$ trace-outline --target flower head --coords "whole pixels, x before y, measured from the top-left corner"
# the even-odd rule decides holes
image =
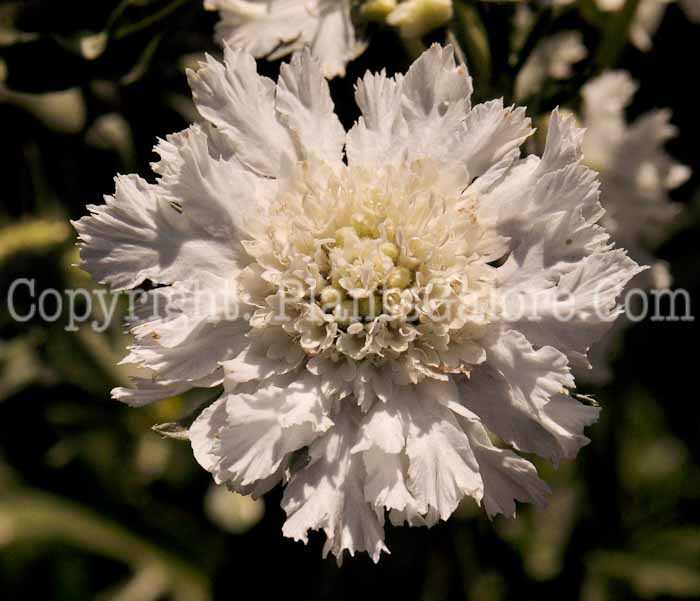
[[[452,49],[434,45],[403,76],[365,75],[355,89],[362,116],[347,134],[336,116],[326,80],[309,50],[282,66],[278,83],[258,76],[251,55],[226,48],[223,65],[210,58],[189,78],[203,122],[159,143],[156,184],[134,176],[118,177],[116,194],[77,223],[85,266],[98,280],[117,288],[132,287],[147,279],[161,286],[148,293],[152,303],[169,302],[167,316],[142,315],[133,325],[136,342],[126,360],[148,371],[130,390],[115,389],[114,396],[136,406],[195,387],[223,385],[223,392],[194,422],[188,432],[196,459],[220,482],[241,493],[261,494],[284,482],[285,535],[306,542],[309,530],[324,530],[327,553],[367,551],[376,562],[384,550],[383,521],[429,526],[448,518],[466,495],[483,504],[488,514],[514,516],[516,500],[542,504],[547,490],[532,464],[514,451],[534,452],[555,462],[574,456],[587,441],[582,429],[596,420],[599,411],[572,398],[571,363],[584,363],[587,350],[619,312],[614,298],[640,268],[612,245],[601,226],[596,175],[581,164],[582,131],[553,112],[544,156],[521,158],[519,146],[533,133],[524,110],[505,107],[497,100],[471,107],[472,82],[464,66],[455,64]],[[209,303],[196,302],[205,290]]]

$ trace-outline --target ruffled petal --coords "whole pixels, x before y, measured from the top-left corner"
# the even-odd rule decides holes
[[[536,469],[533,464],[509,450],[494,446],[482,424],[474,420],[465,422],[465,429],[478,464],[483,483],[483,505],[489,517],[501,514],[509,518],[514,518],[516,511],[516,501],[531,503],[542,508],[546,503],[546,498],[550,491],[548,486],[538,477]]]
[[[475,456],[468,439],[454,413],[435,398],[420,389],[416,391],[409,391],[401,398],[407,422],[406,447],[405,451],[408,457],[408,486],[420,506],[426,507],[425,522],[429,525],[435,524],[439,519],[446,520],[454,511],[464,496],[470,496],[480,503],[483,493],[483,483]]]
[[[526,112],[524,108],[504,107],[502,99],[477,105],[467,114],[465,131],[461,135],[462,139],[458,147],[459,157],[466,162],[467,169],[472,179],[480,176],[513,150],[518,148],[533,132],[530,119],[526,117]]]
[[[98,282],[117,290],[133,288],[146,279],[163,285],[204,274],[218,273],[221,269],[236,271],[236,254],[229,240],[214,236],[185,213],[177,209],[164,197],[159,187],[148,183],[139,176],[117,176],[115,196],[105,198],[105,204],[87,206],[91,214],[73,223],[78,232],[82,268],[89,272]]]
[[[280,327],[271,327],[258,331],[251,331],[244,347],[238,355],[223,363],[227,386],[233,389],[239,384],[259,380],[263,380],[276,375],[284,375],[297,368],[305,358],[305,354],[299,345],[294,343],[287,333]]]
[[[287,536],[307,543],[308,531],[323,529],[327,538],[324,548],[324,556],[330,552],[341,562],[343,553],[347,550],[352,557],[356,552],[367,551],[376,563],[382,552],[389,552],[384,543],[383,515],[372,507],[365,499],[364,490],[365,470],[361,456],[351,452],[356,436],[355,413],[357,409],[347,403],[335,418],[335,427],[309,447],[310,463],[294,475],[285,490],[282,506],[288,516],[282,531]]]
[[[473,371],[469,379],[459,380],[462,403],[481,419],[486,427],[518,450],[535,453],[557,464],[564,458],[573,458],[589,440],[583,435],[583,427],[596,421],[600,409],[581,404],[570,397],[566,391],[574,385],[566,356],[555,348],[547,346],[535,350],[522,334],[511,330],[502,333],[487,350],[487,362]]]
[[[322,70],[325,77],[344,76],[346,64],[364,51],[366,45],[358,38],[353,26],[350,12],[351,4],[349,0],[309,0],[302,2],[295,0],[205,0],[205,7],[210,10],[219,10],[221,19],[216,28],[217,37],[222,43],[245,50],[257,57],[277,58],[308,46],[314,55],[321,61]]]
[[[536,346],[552,345],[569,356],[570,361],[580,367],[588,365],[583,357],[594,342],[601,339],[624,310],[618,301],[629,281],[637,274],[644,270],[626,255],[625,251],[618,249],[589,255],[570,265],[564,274],[555,267],[532,266],[526,261],[514,268],[520,272],[517,278],[519,283],[508,290],[513,306],[508,310],[514,312],[508,326],[521,332]],[[538,245],[533,253],[540,254],[542,245]],[[530,275],[530,280],[526,280],[526,273]]]
[[[278,120],[275,108],[276,85],[272,80],[258,75],[254,58],[247,52],[226,47],[224,53],[224,62],[220,63],[209,56],[197,71],[189,70],[187,74],[196,107],[202,116],[216,127],[227,139],[236,159],[253,171],[262,175],[277,177],[283,157],[295,158],[295,150],[289,133]]]
[[[178,382],[166,382],[154,381],[153,378],[135,377],[130,378],[131,388],[119,387],[112,389],[111,394],[112,398],[133,407],[141,407],[164,399],[173,397],[195,388],[211,388],[221,385],[223,381],[223,370],[218,369],[207,376],[197,380],[186,380]]]
[[[360,429],[358,442],[353,449],[353,453],[361,453],[366,472],[364,491],[366,500],[380,511],[389,510],[393,515],[392,523],[398,515],[412,523],[422,523],[422,516],[426,511],[425,506],[418,503],[408,487],[408,461],[404,451],[406,443],[407,425],[406,416],[402,413],[401,398],[393,398],[384,402],[376,404],[363,420]]]
[[[215,381],[220,382],[222,378],[221,363],[239,354],[247,343],[245,335],[249,327],[241,315],[235,281],[212,276],[205,280],[206,286],[197,281],[190,281],[156,289],[148,293],[146,304],[137,309],[138,318],[132,322],[131,332],[136,342],[130,347],[130,352],[120,363],[134,365],[151,371],[152,379],[164,384],[189,382],[193,388],[198,380],[209,378],[216,372]],[[124,391],[119,389],[118,395],[126,399]],[[143,381],[136,379],[136,384]]]
[[[305,160],[316,158],[336,167],[342,165],[343,148],[345,141],[345,131],[334,111],[334,106],[327,81],[322,76],[318,60],[314,58],[308,48],[294,55],[290,63],[281,65],[276,98],[276,107],[280,120],[289,131],[297,150],[297,156]]]
[[[222,155],[219,149],[212,144],[212,134],[194,125],[173,141],[178,157],[177,168],[161,178],[160,187],[171,201],[178,204],[184,214],[214,239],[227,241],[239,260],[244,252],[238,242],[250,238],[261,215],[274,197],[277,187],[273,180],[263,178],[245,169],[235,158]],[[243,257],[244,264],[248,257]]]
[[[236,490],[250,488],[280,473],[280,468],[288,462],[290,454],[310,444],[333,425],[321,393],[318,379],[308,374],[302,377],[272,378],[253,392],[227,393],[198,417],[190,428],[190,437],[196,457],[202,466],[212,473],[217,482],[227,482]]]
[[[447,158],[455,152],[470,104],[472,89],[471,78],[463,65],[456,65],[452,47],[434,44],[414,62],[404,77],[387,78],[385,74],[367,75],[357,85],[356,98],[363,115],[348,134],[347,151],[350,166],[374,166],[403,160],[413,160],[428,156],[436,160]]]

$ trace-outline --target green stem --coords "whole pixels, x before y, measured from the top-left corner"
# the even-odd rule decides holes
[[[603,32],[603,37],[598,50],[597,62],[601,70],[613,67],[618,61],[627,43],[629,35],[629,29],[639,6],[641,0],[627,0],[622,8],[609,19],[608,23]]]
[[[164,588],[176,599],[191,601],[208,601],[210,597],[208,583],[203,575],[185,563],[136,536],[117,524],[109,521],[85,508],[66,500],[41,492],[25,489],[20,490],[0,500],[0,516],[4,529],[3,545],[31,542],[57,540],[99,555],[130,565],[138,579],[149,577],[149,582],[156,588]]]
[[[147,28],[177,10],[182,5],[189,1],[187,0],[174,0],[173,2],[158,11],[138,22],[121,28],[115,32],[114,39],[118,40],[143,30]]]

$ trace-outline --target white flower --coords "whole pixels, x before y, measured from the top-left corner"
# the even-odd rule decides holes
[[[647,51],[653,47],[653,37],[662,22],[666,9],[675,0],[640,0],[629,30],[630,41],[640,50]],[[689,19],[696,22],[700,20],[700,0],[679,0],[680,5],[684,10]],[[614,11],[622,9],[624,5],[624,0],[597,0],[598,7],[605,11]]]
[[[669,200],[669,191],[683,184],[690,176],[689,168],[673,160],[664,149],[666,142],[677,134],[676,129],[670,122],[671,114],[668,109],[651,111],[639,117],[631,124],[627,123],[625,112],[637,89],[637,85],[625,70],[605,73],[586,84],[583,89],[583,124],[586,129],[583,148],[586,163],[600,173],[603,193],[602,202],[606,212],[602,222],[618,244],[626,248],[637,262],[653,266],[645,275],[646,287],[666,287],[671,284],[667,264],[654,258],[653,252],[666,235],[682,206]]]
[[[539,91],[548,79],[564,80],[573,76],[572,66],[587,57],[587,50],[583,42],[583,35],[577,31],[563,31],[545,38],[539,42],[518,74],[515,84],[515,99],[522,100]]]
[[[659,27],[663,18],[666,8],[672,0],[641,0],[631,24],[629,32],[630,41],[639,49],[643,51],[647,51],[651,49],[653,45],[652,39]]]
[[[659,27],[663,19],[666,9],[674,0],[641,0],[630,28],[630,38],[633,44],[642,51],[647,51],[651,49],[653,45],[652,39]],[[700,21],[700,0],[680,0],[680,5],[684,10],[688,19],[695,22]],[[606,0],[609,2],[616,0]]]
[[[675,0],[640,0],[629,29],[629,38],[634,46],[643,51],[649,51],[653,45],[653,37],[662,22],[666,9]],[[686,13],[687,18],[694,22],[700,22],[700,0],[679,0],[680,5]],[[625,4],[625,0],[596,0],[596,4],[601,11],[610,12],[621,10]],[[541,0],[542,4],[561,5],[573,4],[576,0]]]
[[[272,60],[308,46],[321,63],[323,72],[326,77],[344,76],[347,63],[361,54],[367,45],[358,37],[351,17],[351,0],[204,0],[205,9],[219,11],[220,20],[217,26],[217,38],[222,42],[247,51],[257,57],[267,57]]]
[[[654,256],[655,249],[664,239],[682,207],[670,200],[669,191],[683,184],[690,176],[689,168],[673,160],[664,149],[665,143],[676,135],[676,129],[670,122],[671,114],[669,110],[657,110],[644,114],[628,125],[625,112],[637,89],[637,85],[625,70],[605,73],[586,84],[582,91],[583,99],[582,116],[586,132],[583,143],[585,162],[600,173],[603,194],[601,200],[606,212],[601,222],[618,244],[626,248],[634,259],[642,264],[649,265],[651,269],[635,278],[632,285],[646,289],[665,289],[671,287],[672,279],[668,264]],[[594,370],[582,374],[587,381],[605,383],[612,375],[608,362],[626,322],[622,318],[609,333],[593,347],[590,355]]]
[[[325,530],[327,553],[367,551],[376,562],[384,550],[383,521],[429,526],[448,518],[466,495],[483,504],[488,514],[515,515],[515,501],[542,503],[547,491],[533,465],[513,450],[538,454],[554,462],[573,457],[587,441],[582,430],[597,419],[598,410],[573,399],[571,365],[585,363],[585,353],[619,312],[615,298],[640,267],[613,246],[597,221],[601,218],[596,174],[581,164],[582,131],[553,112],[544,157],[521,157],[519,147],[532,132],[524,110],[506,107],[498,100],[471,107],[472,82],[464,67],[455,65],[452,49],[434,45],[415,62],[405,76],[365,75],[355,93],[363,116],[346,135],[334,111],[327,84],[308,50],[283,65],[278,83],[258,76],[250,54],[226,48],[223,65],[210,58],[189,78],[203,122],[159,143],[158,182],[151,184],[135,176],[118,177],[116,194],[77,223],[85,266],[101,283],[129,289],[146,279],[162,286],[149,292],[153,303],[171,300],[167,317],[142,318],[133,325],[136,342],[127,360],[149,372],[131,390],[115,389],[115,397],[137,406],[195,387],[224,385],[224,393],[200,414],[188,432],[196,458],[216,479],[238,492],[259,495],[284,482],[285,535],[306,542],[309,530]],[[537,313],[514,311],[517,304],[537,305]],[[208,292],[206,309],[196,308],[202,291]],[[490,431],[511,448],[494,444]]]
[[[420,39],[426,34],[450,21],[453,15],[453,9],[452,0],[404,0],[387,16],[386,23],[399,30],[401,36],[407,39]]]
[[[367,44],[355,27],[354,20],[361,19],[385,24],[397,29],[405,39],[416,40],[450,20],[453,13],[452,0],[372,0],[359,3],[359,10],[355,13],[352,0],[204,0],[205,9],[219,11],[220,20],[217,26],[217,38],[224,43],[247,51],[259,58],[264,57],[274,60],[307,46],[320,63],[324,77],[345,76],[346,64],[364,52]]]

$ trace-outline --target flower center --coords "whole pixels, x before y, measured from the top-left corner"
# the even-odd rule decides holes
[[[251,304],[260,307],[251,323],[255,328],[276,325],[298,340],[308,354],[345,355],[353,359],[396,357],[405,353],[419,353],[424,359],[444,353],[457,337],[468,335],[473,323],[483,323],[484,316],[476,301],[492,287],[493,269],[488,264],[492,252],[500,252],[498,244],[477,220],[474,199],[445,191],[435,166],[415,163],[377,174],[349,168],[342,172],[319,175],[306,171],[270,208],[267,223],[259,238],[244,245],[257,264],[254,279],[267,283],[259,288],[265,293]]]
[[[320,291],[319,300],[323,311],[333,313],[340,327],[347,327],[350,323],[358,321],[370,321],[382,314],[396,315],[402,292],[411,286],[415,278],[415,272],[401,262],[401,250],[393,240],[391,223],[385,222],[378,226],[359,212],[351,217],[352,225],[340,227],[335,233],[333,241],[327,244],[327,268],[321,272],[329,284]]]

